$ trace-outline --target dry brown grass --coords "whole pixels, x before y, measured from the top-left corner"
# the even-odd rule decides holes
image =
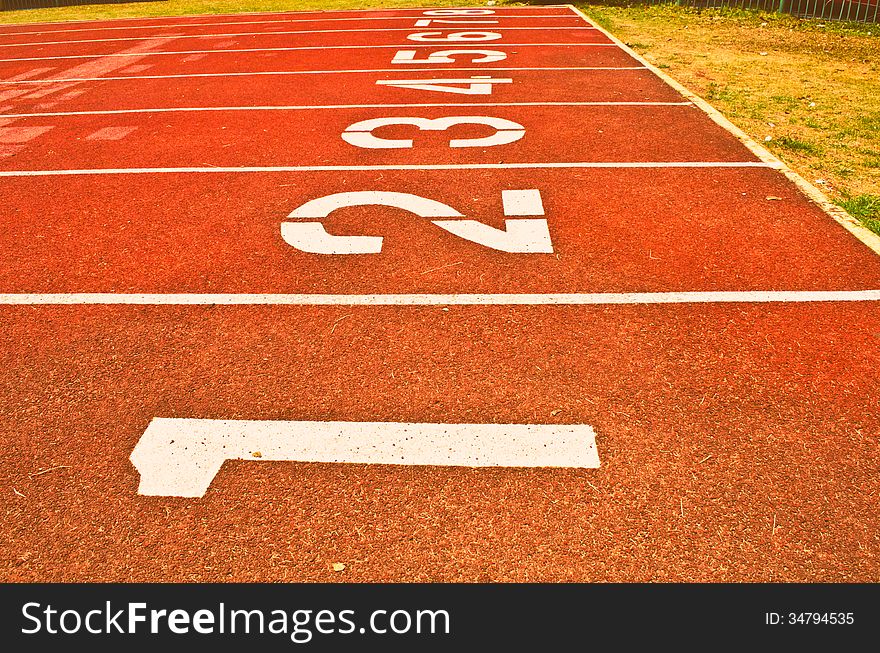
[[[752,137],[761,142],[803,176],[823,188],[834,199],[880,234],[880,26],[852,26],[819,21],[803,21],[784,16],[737,11],[699,11],[671,6],[617,8],[586,5],[585,11],[647,58],[707,100]]]

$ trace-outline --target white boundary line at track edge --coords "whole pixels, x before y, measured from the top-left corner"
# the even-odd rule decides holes
[[[27,177],[124,175],[129,174],[187,174],[254,173],[317,172],[348,171],[396,171],[419,170],[476,170],[519,169],[600,169],[709,168],[772,168],[773,164],[754,160],[753,162],[577,162],[565,163],[559,162],[479,164],[435,164],[294,166],[208,167],[138,168],[102,169],[20,170],[0,170],[0,178]]]
[[[733,135],[761,160],[766,162],[784,174],[804,195],[815,203],[827,214],[875,253],[880,255],[880,237],[865,227],[843,209],[830,201],[819,189],[790,168],[780,159],[758,143],[705,100],[676,80],[652,64],[616,37],[594,22],[575,6],[568,5],[570,9],[580,16],[589,24],[604,34],[623,50],[692,102],[703,111],[717,124]]]
[[[880,301],[880,290],[858,290],[854,291],[715,291],[628,293],[457,294],[266,294],[220,293],[16,293],[0,294],[0,305],[285,305],[308,306],[390,306],[495,305],[508,306],[531,305],[633,305],[668,304],[858,302]]]
[[[268,48],[219,49],[178,51],[148,51],[124,53],[87,54],[79,55],[64,55],[40,57],[27,57],[0,59],[0,63],[7,63],[23,61],[37,61],[79,59],[98,59],[108,57],[135,57],[140,58],[159,55],[163,56],[176,55],[209,54],[262,52],[282,52],[312,50],[338,50],[393,49],[440,48],[445,47],[434,44],[407,44],[398,45],[348,45],[300,46]],[[492,45],[492,49],[501,50],[525,47],[606,47],[617,48],[616,43],[521,43]]]
[[[495,72],[512,71],[617,71],[648,70],[643,66],[619,67],[537,67],[477,68],[441,68],[369,69],[320,70],[230,72],[157,75],[131,75],[127,76],[67,78],[56,79],[52,78],[16,80],[0,80],[0,85],[17,85],[63,83],[90,81],[113,81],[157,79],[205,78],[255,76],[317,75],[375,73],[450,72],[491,71]]]

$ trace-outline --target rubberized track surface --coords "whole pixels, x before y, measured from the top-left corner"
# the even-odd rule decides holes
[[[2,571],[3,580],[305,580],[713,580],[880,581],[878,482],[880,307],[879,301],[761,301],[745,293],[880,290],[880,258],[802,194],[789,180],[605,35],[567,7],[530,7],[469,16],[427,16],[420,10],[163,18],[0,27],[0,299],[0,476],[3,480]],[[154,418],[480,424],[591,425],[602,464],[597,468],[457,467],[228,460],[202,497],[142,496],[129,455]],[[510,253],[473,242],[398,207],[342,207],[324,220],[328,233],[384,236],[381,253],[334,255],[301,252],[281,237],[280,224],[307,202],[341,192],[404,193],[437,201],[500,232],[512,215],[504,191],[539,191],[553,251]],[[623,294],[634,302],[624,305],[456,305],[303,305],[302,296]],[[138,305],[134,296],[251,296],[254,305]],[[502,119],[523,128],[512,143],[452,148],[449,140],[490,138],[501,131],[467,117]],[[485,64],[459,52],[448,63],[392,63],[399,50],[420,59],[447,50],[492,50],[505,57]],[[464,121],[435,132],[398,124],[354,129],[358,122],[380,118],[450,118]],[[744,292],[738,302],[657,303],[671,293]],[[345,132],[412,142],[412,147],[368,149],[340,138]],[[499,34],[494,40],[418,42],[410,35],[439,31],[442,39],[463,31]],[[499,25],[418,27],[424,19],[497,20]],[[445,90],[415,88],[414,80],[473,78]],[[486,94],[460,92],[487,75],[498,80]]]

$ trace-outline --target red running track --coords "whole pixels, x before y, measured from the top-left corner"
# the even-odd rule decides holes
[[[643,65],[594,29],[599,46],[517,46],[567,38],[548,29],[524,39],[513,29],[496,43],[454,45],[468,50],[498,47],[508,58],[488,65],[462,60],[393,73],[396,48],[354,48],[407,42],[376,31],[303,35],[310,44],[346,49],[155,54],[198,39],[169,40],[151,54],[131,41],[46,46],[48,59],[1,63],[0,116],[0,250],[5,264],[0,270],[0,472],[14,491],[0,522],[3,580],[163,580],[872,581],[880,571],[877,502],[873,500],[880,418],[874,387],[880,362],[880,304],[877,300],[779,303],[751,300],[751,291],[854,292],[880,290],[880,260],[787,179],[650,70],[558,70],[562,68],[631,68]],[[130,453],[153,418],[592,425],[601,462],[599,468],[486,468],[227,461],[203,497],[141,496]],[[333,211],[323,223],[330,233],[384,237],[379,254],[320,255],[297,250],[281,236],[288,214],[316,198],[350,192],[405,193],[437,201],[498,231],[505,227],[504,191],[537,191],[553,251],[514,254],[476,244],[400,208],[352,206]],[[742,302],[564,306],[136,305],[43,305],[40,298],[55,293],[161,293],[428,294],[714,292],[746,293]],[[128,20],[1,28],[0,45],[19,38],[57,40],[168,30],[197,33],[226,22],[268,31],[320,18],[414,25],[424,10]],[[369,132],[382,140],[413,140],[412,147],[370,150],[344,141],[341,134],[358,121],[394,117],[432,119],[470,116],[502,119],[522,126],[522,137],[503,144],[450,148],[450,140],[492,137],[493,127],[463,123],[436,132],[389,124]],[[514,80],[482,96],[389,87],[375,82],[412,77],[424,79],[465,67]],[[568,8],[492,9],[522,26],[577,18]],[[317,75],[252,74],[357,69]],[[357,108],[265,109],[330,104]],[[280,36],[246,37],[263,46]],[[331,562],[347,563],[342,575],[329,571]],[[41,46],[6,48],[36,55]]]

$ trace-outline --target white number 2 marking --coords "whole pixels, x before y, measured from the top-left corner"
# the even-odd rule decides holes
[[[369,119],[352,124],[341,135],[342,139],[355,146],[367,149],[400,149],[413,147],[413,139],[388,139],[375,136],[372,132],[382,127],[397,125],[410,125],[424,131],[444,131],[456,125],[463,124],[485,125],[495,129],[495,133],[485,137],[464,139],[452,139],[449,144],[451,148],[484,147],[509,144],[519,140],[525,135],[525,128],[516,122],[496,117],[469,116],[430,119],[414,117],[393,117]]]
[[[325,218],[338,209],[361,206],[383,206],[401,209],[422,217],[433,218],[465,218],[458,212],[444,203],[407,193],[376,191],[359,191],[338,193],[310,200],[290,213],[287,217],[304,222],[281,222],[281,235],[285,242],[300,251],[319,254],[373,254],[381,252],[383,240],[382,236],[341,236],[329,234],[319,220]],[[511,253],[553,253],[553,248],[546,218],[505,219],[505,229],[498,229],[475,220],[463,219],[432,220],[433,224],[464,239],[495,250]],[[503,207],[505,216],[543,216],[544,211],[539,190],[502,190]]]

